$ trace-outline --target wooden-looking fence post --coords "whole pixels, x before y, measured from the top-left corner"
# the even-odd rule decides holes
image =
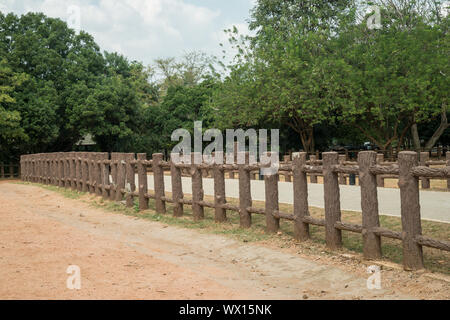
[[[166,214],[166,208],[165,201],[162,199],[165,195],[164,173],[164,169],[161,167],[161,163],[164,157],[162,153],[152,154],[153,163],[152,167],[153,169],[154,183],[155,205],[156,212],[159,214]]]
[[[447,170],[450,170],[450,151],[449,149],[446,153],[446,162]],[[450,190],[450,178],[448,179],[447,180],[447,189]]]
[[[317,175],[313,174],[310,174],[310,182],[316,184],[318,180],[317,179]],[[316,155],[310,155],[310,156],[311,165],[315,165],[314,164],[313,162],[317,160]]]
[[[179,203],[184,197],[182,187],[182,178],[181,169],[176,167],[177,164],[181,164],[181,157],[179,153],[172,153],[170,156],[171,160],[170,162],[171,166],[170,170],[171,170],[172,193],[173,203],[173,217],[180,217],[184,214],[183,210],[184,208],[183,203]]]
[[[36,182],[36,155],[34,154],[32,155],[30,155],[30,162],[31,178],[31,182]]]
[[[136,160],[135,158],[135,154],[133,153],[127,153],[126,155],[125,153],[125,158],[126,166],[125,164],[126,177],[126,181],[125,188],[127,192],[126,197],[126,203],[127,207],[133,207],[134,205],[134,198],[133,193],[134,193],[136,189],[135,178],[136,172],[135,168],[135,164],[130,163]]]
[[[334,152],[323,153],[323,167],[324,189],[324,203],[325,209],[326,231],[326,245],[331,249],[338,249],[342,247],[342,235],[341,231],[335,227],[335,223],[341,220],[340,201],[340,192],[338,180],[338,175],[333,170],[333,166],[338,164],[338,153]]]
[[[56,160],[56,155],[55,153],[51,153],[50,160],[51,158],[51,183],[52,185],[56,185],[57,184],[56,175],[57,177]]]
[[[293,153],[293,170],[292,168],[293,176],[293,193],[294,198],[293,205],[293,212],[296,219],[294,223],[294,236],[296,240],[303,241],[309,239],[309,224],[304,222],[303,221],[303,217],[309,216],[308,201],[308,197],[307,176],[303,169],[306,164],[307,158],[307,153],[302,152],[300,153]]]
[[[41,154],[40,157],[41,163],[40,168],[41,166],[41,182],[42,184],[46,184],[47,176],[47,171],[46,169],[47,165],[46,154]]]
[[[415,240],[422,232],[421,225],[418,178],[411,174],[411,169],[418,164],[417,153],[415,152],[404,151],[399,153],[398,163],[399,165],[399,183],[401,198],[401,211],[403,248],[403,265],[406,270],[416,270],[424,268],[423,259],[422,246],[418,244]]]
[[[47,155],[46,153],[47,169],[47,182],[46,182],[48,185],[52,185],[52,155],[53,154],[49,153]]]
[[[381,175],[377,175],[376,178],[377,183],[377,187],[383,187],[384,189],[385,184],[385,180],[383,176]],[[380,163],[384,162],[384,154],[382,153],[378,153],[376,157],[376,160],[377,164],[382,164]]]
[[[76,170],[75,166],[76,158],[76,152],[70,152],[69,157],[69,161],[70,161],[69,165],[70,169],[70,176],[71,180],[70,181],[70,185],[72,190],[76,191],[77,187],[76,180]]]
[[[45,183],[45,156],[44,154],[40,154],[39,157],[39,161],[40,179],[40,183],[43,184]]]
[[[43,156],[44,155],[40,154],[38,156],[38,182],[41,184],[43,184],[44,180],[43,179]]]
[[[65,156],[63,152],[59,152],[58,155],[58,175],[59,181],[58,186],[61,188],[63,188],[65,183],[64,182],[64,177],[65,179],[64,172],[64,158]]]
[[[191,169],[192,177],[192,207],[194,220],[199,220],[204,219],[204,207],[198,204],[198,202],[203,201],[204,192],[203,190],[202,175],[201,171],[196,163],[202,160],[202,154],[194,152],[192,155],[192,161],[191,159],[192,165]]]
[[[285,179],[285,182],[291,182],[292,179],[291,178],[290,172],[286,171],[284,175]],[[285,164],[289,164],[289,163],[291,160],[291,156],[289,155],[284,155],[283,160]]]
[[[88,179],[89,181],[89,174],[88,158],[88,154],[87,152],[83,152],[80,154],[81,162],[80,160],[81,174],[81,180],[82,187],[81,191],[84,192],[88,192],[89,190]]]
[[[429,152],[421,152],[420,155],[420,165],[423,166],[427,166],[427,161],[431,160],[430,159]],[[430,187],[430,180],[429,178],[422,177],[421,176],[420,181],[421,179],[422,189],[429,189]]]
[[[82,152],[76,152],[75,155],[75,164],[76,176],[77,182],[76,180],[77,189],[80,193],[81,192],[83,187],[82,184],[82,162],[81,158]]]
[[[0,171],[1,169],[0,174],[1,178],[5,178],[5,174],[4,165],[2,162],[0,165]]]
[[[224,170],[221,163],[217,163],[217,159],[221,158],[224,159],[224,155],[223,151],[216,151],[214,157],[214,163],[215,163],[213,172],[214,180],[214,192],[215,214],[215,222],[225,222],[227,219],[226,214],[226,210],[220,206],[226,203],[225,184],[225,179]]]
[[[239,195],[239,205],[240,223],[240,227],[245,228],[250,228],[252,221],[251,213],[246,209],[252,206],[251,187],[250,172],[244,168],[249,164],[249,152],[242,152],[243,156],[238,157],[238,159],[242,158],[245,160],[244,163],[238,163]]]
[[[115,200],[118,201],[122,201],[124,197],[124,195],[123,191],[125,188],[126,179],[125,164],[125,154],[123,153],[118,153],[117,156],[117,162],[118,160],[117,169],[117,180],[116,185]]]
[[[117,164],[118,158],[118,154],[116,153],[111,153],[111,174],[110,193],[110,200],[114,200],[113,201],[116,199],[117,185],[117,175],[118,169],[117,171],[118,166],[118,162]]]
[[[25,164],[24,156],[22,154],[20,157],[20,164],[21,172],[25,173],[23,172],[25,172],[24,168]],[[23,177],[22,174],[19,174],[19,178],[23,181],[25,181],[24,175]]]
[[[90,160],[90,168],[91,186],[90,191],[92,194],[96,194],[97,183],[96,178],[97,180],[96,163],[96,159],[97,153],[93,152],[90,152],[89,156]]]
[[[65,155],[64,166],[65,170],[65,183],[64,187],[68,189],[71,185],[71,180],[70,161],[70,152],[66,152]]]
[[[110,199],[109,198],[110,178],[110,173],[109,168],[110,168],[109,164],[106,163],[107,160],[109,160],[109,153],[102,153],[100,157],[102,161],[100,165],[102,190],[102,196],[104,200]]]
[[[265,212],[266,220],[267,232],[274,233],[278,232],[279,228],[279,218],[274,217],[274,212],[279,211],[278,194],[278,185],[279,177],[278,172],[270,175],[267,171],[264,177],[265,185]],[[270,152],[266,153],[266,158],[270,158]]]
[[[381,248],[381,237],[377,235],[373,232],[374,228],[380,227],[379,218],[376,175],[373,175],[370,171],[370,167],[376,165],[377,159],[377,154],[373,151],[363,151],[358,153],[359,177],[361,193],[362,222],[363,228],[362,236],[363,238],[363,254],[366,259],[378,259],[382,257]]]
[[[96,189],[96,195],[101,196],[106,199],[107,197],[107,191],[105,188],[105,183],[104,185],[105,179],[104,160],[108,160],[108,153],[97,153],[95,158],[96,160],[96,182],[97,180]]]
[[[139,153],[138,155],[137,153],[137,158],[138,162],[137,163],[139,194],[139,209],[142,210],[147,210],[149,206],[148,207],[149,202],[147,197],[148,191],[147,171],[146,166],[146,165],[142,162],[147,160],[146,155],[145,153]]]
[[[339,184],[342,185],[346,185],[347,183],[347,179],[345,175],[346,174],[340,173],[339,176]],[[339,164],[343,166],[346,160],[346,156],[344,155],[339,155]]]

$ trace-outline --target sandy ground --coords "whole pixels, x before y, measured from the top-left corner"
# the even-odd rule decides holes
[[[292,250],[285,250],[267,245],[247,244],[222,236],[207,234],[123,215],[110,213],[90,205],[88,199],[75,200],[66,198],[55,192],[33,186],[0,181],[0,299],[382,299],[439,298],[450,299],[449,282],[420,273],[408,273],[391,268],[382,269],[382,290],[367,290],[366,264],[349,262],[343,257],[329,261],[325,258],[304,257]],[[69,290],[66,286],[68,275],[65,271],[69,265],[78,265],[81,271],[81,290]]]

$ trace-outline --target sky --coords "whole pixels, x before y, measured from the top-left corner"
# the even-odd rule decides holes
[[[121,53],[131,60],[141,61],[146,65],[151,64],[156,58],[179,57],[188,52],[195,51],[202,51],[211,55],[221,56],[222,49],[219,44],[223,43],[229,53],[228,39],[223,30],[235,26],[239,29],[240,33],[248,34],[247,21],[249,17],[249,12],[256,0],[74,0],[70,1],[52,0],[0,0],[0,10],[4,13],[12,12],[19,15],[29,12],[42,12],[48,16],[60,18],[76,29],[79,28],[93,35],[102,50]]]

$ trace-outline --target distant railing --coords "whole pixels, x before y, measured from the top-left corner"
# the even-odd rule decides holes
[[[20,177],[20,167],[16,162],[15,164],[13,163],[8,164],[0,163],[0,179],[11,178],[16,178]]]
[[[292,221],[296,240],[304,241],[310,238],[309,225],[315,225],[324,227],[327,248],[336,249],[342,248],[342,230],[358,233],[362,236],[364,258],[369,259],[378,259],[382,257],[381,246],[381,238],[385,237],[400,240],[403,244],[403,264],[405,269],[414,270],[424,268],[422,246],[450,251],[450,241],[433,239],[422,235],[419,196],[419,179],[431,179],[435,178],[450,179],[450,154],[447,155],[446,168],[430,168],[424,165],[427,161],[419,163],[417,152],[399,152],[398,163],[377,163],[377,153],[373,151],[359,152],[357,162],[340,161],[338,153],[334,152],[324,153],[321,161],[307,159],[307,153],[295,153],[291,163],[281,164],[277,174],[264,176],[265,186],[265,209],[252,207],[251,188],[251,173],[264,167],[261,163],[250,164],[248,153],[246,155],[247,163],[238,165],[209,163],[196,164],[176,163],[164,160],[162,154],[153,154],[150,161],[145,154],[121,153],[88,153],[78,152],[25,155],[21,157],[22,180],[39,183],[48,184],[80,191],[94,193],[106,199],[118,201],[126,200],[126,205],[130,207],[134,206],[134,198],[139,199],[139,210],[149,209],[149,199],[154,199],[156,213],[166,214],[166,203],[173,203],[173,216],[178,217],[183,215],[185,205],[192,206],[194,220],[204,219],[204,207],[213,208],[216,222],[226,222],[228,212],[238,212],[240,219],[240,227],[247,228],[251,226],[253,214],[265,215],[267,232],[273,233],[279,230],[280,218]],[[377,176],[393,175],[399,178],[401,204],[402,232],[397,232],[381,227],[379,220],[377,188]],[[348,223],[341,221],[339,175],[358,174],[360,182],[362,217],[362,225]],[[314,218],[309,215],[307,174],[323,175],[325,219]],[[279,210],[278,191],[279,174],[291,173],[294,195],[293,212],[283,212]],[[227,171],[238,172],[239,186],[239,205],[227,204],[225,189],[225,175]],[[204,201],[203,182],[203,173],[206,169],[212,172],[214,183],[214,202]],[[190,175],[192,182],[192,200],[185,199],[182,190],[182,170]],[[170,170],[172,189],[172,198],[165,195],[164,178],[164,170]],[[147,171],[152,171],[154,178],[154,193],[148,193]],[[135,180],[136,172],[138,176],[138,186]]]

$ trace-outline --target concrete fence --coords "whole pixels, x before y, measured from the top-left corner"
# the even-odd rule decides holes
[[[0,179],[21,177],[20,176],[20,166],[16,163],[10,163],[8,164],[0,163]]]
[[[292,162],[280,164],[279,173],[269,176],[264,176],[265,186],[265,208],[256,208],[252,206],[251,189],[251,173],[264,167],[261,163],[250,164],[248,153],[246,157],[247,163],[239,165],[204,162],[198,165],[165,161],[162,154],[153,154],[149,161],[146,154],[120,153],[91,153],[77,152],[25,155],[21,157],[21,166],[22,180],[37,183],[48,184],[94,194],[113,201],[126,201],[127,206],[132,207],[136,198],[140,210],[149,209],[149,199],[154,199],[156,213],[167,214],[166,203],[173,203],[173,216],[178,217],[183,215],[185,205],[191,206],[194,220],[204,219],[204,208],[213,208],[216,222],[225,222],[228,214],[233,211],[239,214],[241,228],[249,228],[252,223],[252,215],[265,215],[267,232],[273,233],[279,230],[280,219],[292,221],[296,240],[304,241],[310,238],[309,226],[314,225],[324,227],[327,248],[336,249],[342,248],[342,230],[361,234],[365,259],[378,259],[382,257],[381,246],[381,238],[385,237],[400,240],[403,245],[403,262],[405,270],[415,270],[423,268],[423,246],[450,251],[450,242],[426,237],[422,235],[419,196],[419,180],[439,178],[450,180],[450,157],[447,158],[446,167],[440,168],[430,168],[424,165],[427,161],[419,163],[418,156],[415,152],[399,152],[398,163],[377,163],[377,153],[372,151],[359,152],[357,163],[344,161],[336,152],[323,153],[323,160],[307,159],[307,153],[294,153]],[[381,227],[379,220],[377,188],[377,176],[394,175],[399,178],[401,205],[402,232],[397,232]],[[360,181],[362,216],[362,225],[352,224],[341,221],[340,194],[339,183],[342,175],[357,174]],[[324,185],[325,219],[318,219],[310,216],[308,206],[308,188],[307,175],[323,175]],[[287,173],[292,177],[294,199],[292,212],[279,211],[278,190],[279,175]],[[237,172],[239,181],[239,205],[227,203],[225,191],[225,172]],[[214,183],[214,202],[205,201],[203,189],[203,174],[206,169],[212,172]],[[182,190],[182,172],[188,173],[192,179],[192,200],[185,199]],[[169,170],[171,175],[172,197],[165,196],[164,172]],[[154,175],[154,192],[149,194],[146,175],[150,171]],[[136,186],[136,173],[138,177]]]
[[[446,156],[447,160],[430,160],[429,152],[422,152],[419,154],[419,165],[429,167],[442,166],[440,167],[448,166],[448,162],[450,161],[450,152],[447,152]],[[396,173],[391,173],[387,174],[381,174],[377,175],[377,187],[385,187],[385,179],[398,179],[400,176]],[[443,177],[436,177],[438,176],[432,178],[426,177],[421,178],[422,189],[430,189],[430,179],[439,180],[447,180],[447,189],[450,190],[450,179]],[[350,183],[349,176],[352,175],[359,178],[358,173],[339,173],[339,185],[346,185]],[[377,153],[376,160],[377,164],[383,166],[388,166],[397,165],[397,162],[391,162],[385,161],[383,154]],[[339,155],[339,164],[344,165],[357,165],[359,162],[351,161],[347,161],[347,155]],[[322,173],[315,174],[315,173],[308,174],[311,183],[318,183],[317,177],[323,177]],[[312,162],[316,164],[321,165],[323,161],[321,160],[317,160],[317,155],[310,155],[309,157]],[[284,176],[284,180],[290,182],[293,174],[292,172],[284,172],[282,175]],[[291,156],[285,155],[283,160],[283,164],[287,164],[291,163]]]

